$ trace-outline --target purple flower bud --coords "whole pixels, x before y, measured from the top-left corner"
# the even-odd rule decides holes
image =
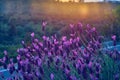
[[[19,53],[19,49],[17,49],[18,54]]]
[[[45,36],[41,37],[44,39],[42,40],[47,40],[47,37]]]
[[[50,57],[52,55],[51,52],[48,52],[48,57]]]
[[[39,67],[40,65],[41,67],[42,62],[43,61],[39,58],[37,61]]]
[[[31,34],[31,37],[35,37],[33,36],[35,35],[33,31]]]
[[[35,74],[37,77],[41,75],[40,74],[39,71],[35,71]]]
[[[82,29],[83,25],[83,24],[79,22],[78,24],[79,32],[82,33],[83,31],[83,27]]]
[[[23,47],[25,48],[26,46],[24,41],[21,42]]]
[[[119,80],[120,79],[120,75],[118,74],[116,74],[114,79],[117,80]]]
[[[83,25],[80,21],[78,24],[79,27],[82,27]]]
[[[38,43],[40,41],[38,39],[34,39],[34,42]]]
[[[15,70],[14,64],[9,64],[8,67],[10,74],[14,74],[13,73]]]
[[[89,74],[90,78],[90,80],[95,80],[95,78],[93,74]]]
[[[64,35],[62,38],[63,41],[66,41],[67,39],[66,35],[65,37]]]
[[[47,24],[47,22],[46,21],[42,23],[42,31],[45,31],[45,28]]]
[[[79,63],[76,63],[75,66],[77,70],[80,66]]]
[[[80,40],[79,36],[78,38],[77,36],[77,42],[81,41]]]
[[[113,45],[116,46],[116,35],[114,35],[111,37],[113,41]]]
[[[50,79],[53,80],[54,80],[54,74],[52,72],[50,75]]]
[[[71,80],[79,80],[74,76],[70,76]]]
[[[61,66],[62,69],[65,69],[65,63],[63,62]]]
[[[7,55],[8,54],[6,50],[4,51],[4,55]]]
[[[68,74],[70,73],[70,70],[66,69],[65,68],[65,73]]]
[[[116,39],[116,35],[114,35],[111,37],[114,42]]]
[[[39,49],[39,46],[37,44],[33,43],[34,48],[37,50]]]
[[[63,44],[66,46],[69,46],[70,44],[70,42],[69,41],[65,41]]]
[[[25,62],[25,64],[29,64],[29,59],[26,59]]]
[[[74,34],[74,30],[73,27],[74,29],[74,24],[71,24],[69,25],[71,29],[71,33]]]
[[[87,29],[90,29],[90,24],[87,24]]]
[[[24,66],[22,65],[24,65],[24,61],[20,61],[20,65]]]
[[[61,44],[59,47],[60,51],[61,50],[63,49]]]
[[[91,61],[90,61],[88,65],[89,68],[91,68],[93,64]]]
[[[115,61],[117,58],[117,54],[116,53],[112,53],[112,56],[111,56]]]
[[[19,53],[24,53],[24,48],[21,48],[19,49],[18,50]]]
[[[74,37],[76,35],[74,34],[70,34],[71,37]]]
[[[23,46],[25,43],[23,40],[22,42]]]
[[[6,57],[3,57],[3,62],[6,62]]]
[[[93,32],[97,31],[96,30],[96,28],[94,27],[90,30]]]
[[[11,57],[10,62],[13,63],[13,58],[12,59]]]
[[[28,74],[30,80],[34,80],[33,74],[31,73]],[[41,78],[40,80],[42,80]]]
[[[43,47],[43,43],[41,42],[39,42],[39,44],[42,48]]]
[[[69,25],[71,29],[72,28],[74,27],[74,24],[71,24]]]
[[[75,56],[79,55],[78,54],[74,49],[73,54]]]
[[[18,62],[21,58],[21,56],[19,54],[17,57]]]

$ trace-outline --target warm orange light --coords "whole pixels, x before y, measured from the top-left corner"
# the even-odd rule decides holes
[[[88,13],[89,15],[88,7],[86,6],[81,6],[79,10],[79,14],[83,15],[81,16],[83,17],[87,17]]]
[[[57,0],[55,1],[62,2],[79,2],[79,0]]]

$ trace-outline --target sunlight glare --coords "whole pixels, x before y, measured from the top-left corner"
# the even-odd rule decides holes
[[[83,6],[79,9],[79,13],[83,16],[81,17],[85,17],[89,14],[88,7],[87,6]]]
[[[76,3],[80,1],[78,0],[56,0],[56,1],[60,2],[64,2],[62,3],[67,2],[76,2]]]

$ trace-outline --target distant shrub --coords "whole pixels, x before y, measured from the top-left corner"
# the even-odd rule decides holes
[[[120,19],[120,6],[118,6],[115,10],[114,12],[116,17],[119,19]]]

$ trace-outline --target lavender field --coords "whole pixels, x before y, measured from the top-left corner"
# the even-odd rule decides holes
[[[0,80],[120,80],[120,4],[116,2],[116,3],[107,2],[93,3],[94,2],[88,3],[75,3],[70,2],[64,3],[48,1],[43,1],[37,0],[39,1],[29,0],[24,1],[20,0],[16,1],[13,0],[9,1],[0,0],[0,7]]]

